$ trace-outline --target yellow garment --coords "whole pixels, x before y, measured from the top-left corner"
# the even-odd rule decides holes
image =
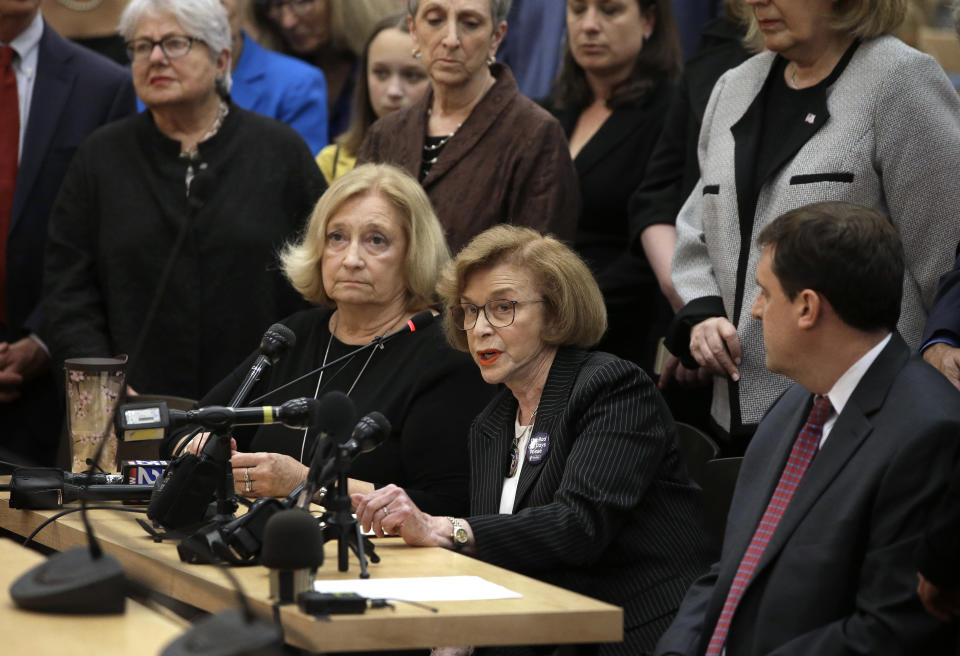
[[[322,149],[316,157],[316,161],[322,173],[328,184],[330,184],[339,177],[353,169],[356,162],[356,156],[348,152],[338,144],[330,144]]]

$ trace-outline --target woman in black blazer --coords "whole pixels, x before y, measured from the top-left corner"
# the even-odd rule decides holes
[[[545,105],[563,125],[579,179],[582,205],[574,246],[595,274],[607,306],[610,327],[600,343],[601,349],[634,361],[653,376],[657,346],[671,318],[671,310],[647,259],[630,253],[628,207],[631,194],[642,182],[646,165],[666,118],[673,82],[680,70],[680,49],[670,3],[647,0],[623,0],[613,3],[600,0],[575,0],[567,3],[568,43],[561,72],[552,95]]]
[[[641,654],[652,650],[660,634],[667,628],[690,582],[705,568],[699,490],[687,480],[678,452],[673,420],[652,382],[637,365],[611,355],[583,350],[596,343],[606,327],[605,311],[600,291],[583,261],[558,241],[525,228],[501,225],[479,234],[446,270],[438,291],[449,308],[443,319],[450,343],[470,353],[488,384],[503,384],[500,391],[472,424],[469,437],[471,483],[470,518],[434,517],[420,511],[401,488],[391,485],[354,499],[361,524],[379,535],[396,534],[412,545],[440,546],[462,551],[483,560],[624,607],[624,642],[598,646],[600,654]]]

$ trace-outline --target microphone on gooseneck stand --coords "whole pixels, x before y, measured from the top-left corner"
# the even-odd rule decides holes
[[[267,521],[260,560],[262,565],[270,569],[270,599],[282,603],[295,603],[300,594],[311,590],[316,571],[323,563],[324,536],[318,520],[305,510],[293,508],[277,512]]]

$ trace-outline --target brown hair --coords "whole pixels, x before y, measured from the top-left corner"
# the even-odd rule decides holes
[[[643,46],[635,61],[630,76],[614,88],[607,102],[609,108],[635,105],[640,103],[648,92],[663,78],[673,79],[679,77],[682,67],[682,53],[670,0],[635,0],[642,15],[652,14],[654,19],[654,30]],[[554,86],[553,95],[558,107],[580,111],[588,106],[594,99],[583,69],[573,58],[568,35],[563,60],[563,66]]]
[[[772,269],[785,293],[791,300],[804,289],[810,289],[824,296],[842,320],[850,326],[864,331],[895,330],[900,315],[904,270],[904,252],[899,234],[885,217],[873,209],[851,203],[831,201],[811,204],[787,212],[762,229],[757,238],[758,245],[774,247]]]
[[[552,236],[544,236],[531,229],[502,223],[475,236],[445,268],[437,287],[437,292],[446,308],[459,306],[461,295],[470,276],[479,270],[502,264],[511,264],[525,269],[531,273],[544,299],[548,317],[545,332],[541,337],[546,344],[590,347],[596,344],[606,331],[607,321],[605,304],[598,286],[588,267],[576,253]],[[444,313],[444,328],[448,339],[455,348],[467,351],[466,333],[455,326],[450,310]]]
[[[386,17],[377,23],[368,37],[363,47],[358,64],[356,81],[351,102],[350,122],[348,130],[335,140],[350,155],[356,154],[359,150],[370,127],[378,119],[370,101],[369,82],[367,72],[369,61],[369,53],[372,42],[382,32],[389,29],[395,29],[408,34],[405,14],[399,13]]]

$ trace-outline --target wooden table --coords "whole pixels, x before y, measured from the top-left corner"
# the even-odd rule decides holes
[[[429,604],[439,609],[437,613],[399,602],[394,609],[373,609],[362,615],[338,615],[329,620],[308,616],[292,606],[282,607],[281,615],[287,643],[315,651],[344,651],[423,648],[441,645],[476,645],[549,644],[618,641],[622,639],[622,609],[447,550],[409,547],[396,538],[374,540],[381,563],[370,565],[371,578],[475,575],[522,594],[523,598],[482,601],[440,602]],[[121,561],[127,575],[166,595],[213,613],[236,605],[236,595],[222,572],[212,565],[188,565],[180,562],[173,543],[156,544],[134,521],[135,514],[93,510],[91,517],[103,547]],[[42,530],[35,540],[58,551],[87,542],[78,514],[64,517]],[[268,569],[258,567],[232,568],[257,614],[270,617]],[[10,509],[5,499],[0,501],[0,527],[24,537],[54,512]],[[353,556],[348,573],[336,571],[336,542],[329,542],[318,578],[339,579],[358,577],[359,565]]]
[[[18,609],[10,598],[9,586],[24,572],[42,562],[44,557],[9,540],[0,538],[0,611],[1,651],[5,654],[29,654],[38,656],[67,653],[73,656],[100,656],[140,654],[155,654],[189,627],[187,623],[171,615],[154,611],[128,598],[124,615],[84,616],[37,613]]]

